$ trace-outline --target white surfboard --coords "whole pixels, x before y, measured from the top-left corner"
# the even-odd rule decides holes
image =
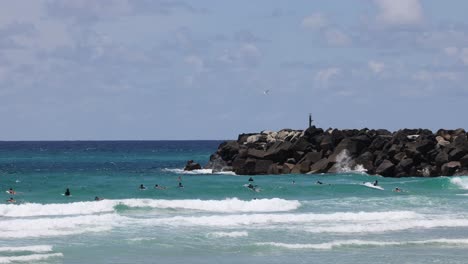
[[[366,182],[362,184],[361,185],[371,188],[380,190],[384,190],[384,188],[380,186],[374,186],[373,183],[369,182]]]

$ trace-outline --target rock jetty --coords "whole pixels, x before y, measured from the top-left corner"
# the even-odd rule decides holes
[[[435,133],[427,129],[404,129],[393,132],[383,129],[348,129],[344,130],[334,129],[323,129],[312,126],[305,130],[297,130],[285,129],[278,131],[264,131],[260,133],[244,134],[239,135],[237,140],[223,142],[211,157],[209,163],[204,167],[215,171],[232,171],[239,175],[325,173],[336,173],[354,171],[358,171],[390,177],[420,176],[424,177],[462,175],[468,175],[468,145],[467,134],[464,129],[449,130],[441,129]]]

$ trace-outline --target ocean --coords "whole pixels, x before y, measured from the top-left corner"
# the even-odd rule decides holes
[[[408,178],[385,178],[368,175],[361,171],[343,170],[343,173],[328,175],[275,175],[253,176],[254,191],[247,187],[249,177],[229,174],[213,174],[208,170],[186,172],[182,170],[187,159],[205,163],[221,142],[217,141],[67,141],[63,142],[0,142],[0,186],[4,190],[0,207],[0,263],[447,263],[468,263],[468,177]],[[383,190],[366,187],[363,182],[378,181]],[[5,192],[11,187],[17,192],[14,196]],[[66,188],[70,188],[71,196],[63,196]],[[6,202],[10,197],[17,201],[13,204]],[[94,202],[96,195],[104,200]],[[177,188],[180,180],[185,188]],[[153,188],[157,184],[165,189]],[[145,190],[138,188],[143,183]],[[397,187],[403,191],[394,192]]]

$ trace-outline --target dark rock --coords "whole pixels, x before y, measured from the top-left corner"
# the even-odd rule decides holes
[[[308,141],[305,138],[301,137],[295,142],[291,148],[294,151],[300,151],[304,152],[305,151],[309,152],[312,148],[313,150],[313,145]]]
[[[378,136],[374,138],[374,139],[370,145],[368,149],[372,151],[381,150],[382,150],[387,143],[391,140],[391,136]]]
[[[336,162],[333,162],[326,158],[324,158],[311,165],[310,168],[310,173],[324,173],[328,171],[333,165]]]
[[[268,169],[267,174],[274,174],[272,175],[281,174],[282,172],[282,168],[284,167],[276,163],[275,164],[271,164],[269,168]]]
[[[322,152],[309,152],[297,163],[293,170],[294,173],[306,173],[310,171],[310,166],[318,161],[322,158]]]
[[[320,148],[324,151],[332,150],[334,146],[332,137],[329,135],[324,135],[320,143]]]
[[[435,157],[435,163],[437,166],[441,166],[449,161],[449,159],[448,154],[442,151]]]
[[[374,173],[375,169],[375,168],[373,164],[374,158],[374,154],[368,151],[362,154],[357,158],[356,158],[355,162],[357,165],[361,165],[368,171],[366,172],[371,174]]]
[[[441,172],[443,176],[451,176],[459,169],[461,165],[460,162],[456,161],[450,161],[452,162],[445,163],[441,168]]]
[[[409,173],[414,164],[414,163],[413,159],[410,158],[406,158],[406,159],[401,160],[396,167],[396,171],[404,173],[405,175],[409,175]]]
[[[462,167],[467,168],[468,168],[468,154],[464,156],[459,160]]]
[[[287,174],[292,173],[292,171],[295,165],[293,164],[288,163],[284,163],[282,168],[282,172],[283,174]]]
[[[462,158],[466,153],[465,151],[459,148],[455,148],[448,153],[448,157],[450,161],[456,161]]]
[[[345,138],[344,134],[339,130],[338,129],[334,129],[331,133],[332,140],[336,146],[338,144],[342,141],[341,140]]]
[[[189,160],[189,162],[188,160],[184,169],[186,171],[198,170],[201,169],[201,165],[199,163],[195,163],[193,160]]]
[[[220,145],[217,152],[222,159],[226,161],[231,160],[233,159],[234,155],[238,154],[239,152],[240,146],[239,148],[239,143],[235,141],[227,141],[220,144]]]
[[[389,160],[385,160],[377,167],[376,172],[378,174],[384,176],[392,176],[395,168],[395,165]]]

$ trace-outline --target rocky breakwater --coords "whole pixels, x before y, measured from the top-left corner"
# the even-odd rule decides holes
[[[382,129],[356,129],[348,130],[330,129],[324,130],[313,126],[303,131],[286,129],[276,132],[272,131],[250,134],[240,134],[237,140],[223,142],[211,157],[209,163],[204,167],[216,171],[232,171],[240,175],[279,174],[300,173],[336,173],[356,170],[391,177],[418,176],[435,176],[468,175],[468,145],[467,134],[464,129],[448,130],[441,129],[434,133],[427,129],[404,129],[394,132]]]

